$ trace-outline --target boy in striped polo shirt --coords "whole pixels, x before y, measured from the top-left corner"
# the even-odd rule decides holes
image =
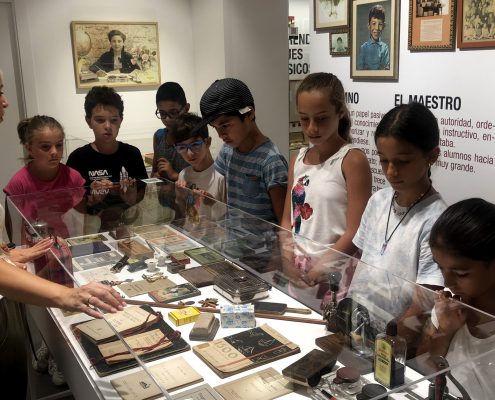
[[[242,81],[231,78],[225,78],[214,82],[201,97],[200,106],[203,121],[196,129],[208,124],[214,127],[217,131],[224,144],[215,161],[215,169],[225,177],[227,192],[227,201],[228,205],[274,223],[279,223],[282,217],[287,184],[287,175],[288,167],[286,161],[275,144],[261,132],[255,121],[255,110],[253,97],[249,89]]]

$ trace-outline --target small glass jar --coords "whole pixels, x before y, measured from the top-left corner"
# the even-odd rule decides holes
[[[361,378],[360,372],[357,368],[349,367],[342,367],[337,370],[335,377],[329,384],[330,391],[333,393],[342,395],[346,398],[354,398],[355,395],[361,392],[363,385]]]

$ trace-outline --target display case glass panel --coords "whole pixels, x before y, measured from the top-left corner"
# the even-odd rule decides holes
[[[463,324],[452,340],[456,343],[467,336],[476,344],[470,352],[452,351],[442,360],[442,349],[423,333],[446,321],[436,292],[375,266],[366,265],[357,258],[333,251],[328,245],[317,243],[186,188],[177,188],[173,182],[137,183],[132,185],[92,190],[86,188],[8,197],[13,232],[26,246],[49,234],[58,239],[46,263],[32,266],[39,275],[62,284],[78,286],[94,281],[112,285],[125,297],[135,325],[122,329],[123,320],[106,317],[112,332],[120,341],[94,356],[94,337],[86,347],[74,333],[74,324],[89,319],[81,315],[71,316],[54,309],[52,313],[81,364],[85,366],[96,390],[119,398],[148,398],[153,388],[160,393],[203,382],[199,390],[209,391],[212,386],[225,395],[241,377],[248,387],[257,387],[264,374],[279,383],[270,389],[261,384],[267,396],[323,398],[329,392],[339,398],[354,398],[367,385],[376,383],[375,376],[385,387],[384,392],[361,398],[428,398],[432,380],[439,388],[445,377],[450,392],[458,390],[450,375],[475,398],[481,392],[488,399],[494,392],[486,382],[493,376],[493,335],[494,317],[452,299],[447,304],[470,325]],[[323,379],[314,387],[308,385],[308,377],[295,376],[288,367],[315,349],[324,351],[337,363],[331,370],[317,369]],[[280,347],[262,350],[248,339],[260,334],[267,342],[278,341]],[[342,366],[358,373],[358,378],[346,385],[341,382]],[[395,332],[405,341],[405,349],[386,346]],[[124,351],[132,354],[130,362],[141,366],[135,369],[119,358]],[[94,361],[108,356],[103,373],[93,365]],[[130,332],[135,340],[126,345],[122,338]],[[376,357],[380,358],[380,371],[372,371]],[[203,325],[195,326],[198,315],[205,315]],[[290,383],[302,379],[307,386]],[[390,349],[400,356],[390,359]],[[139,335],[133,328],[142,327]]]

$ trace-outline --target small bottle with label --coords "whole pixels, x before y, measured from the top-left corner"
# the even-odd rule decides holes
[[[387,325],[385,333],[377,335],[375,342],[374,373],[375,380],[381,384],[389,388],[393,388],[404,384],[406,356],[406,340],[397,335],[397,324],[395,320],[391,320]]]

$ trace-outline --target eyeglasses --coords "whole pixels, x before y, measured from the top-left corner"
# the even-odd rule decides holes
[[[179,144],[175,145],[175,148],[178,153],[182,153],[182,154],[186,153],[189,149],[194,153],[199,153],[201,149],[202,145],[206,142],[203,140],[198,140],[188,144]]]
[[[175,110],[165,111],[157,109],[155,112],[156,117],[159,119],[164,119],[168,118],[173,119],[177,118],[183,110],[184,108],[179,109],[181,110]]]

